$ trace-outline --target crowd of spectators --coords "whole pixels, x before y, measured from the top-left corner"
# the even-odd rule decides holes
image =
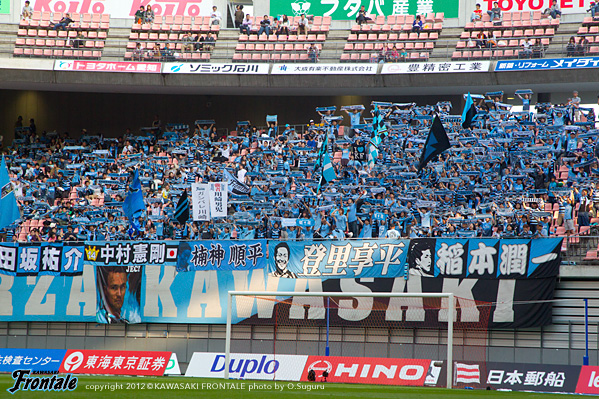
[[[134,134],[129,130],[120,138],[109,138],[83,130],[75,139],[66,133],[38,132],[33,119],[27,128],[20,117],[15,128],[18,138],[4,151],[23,218],[2,233],[4,240],[49,241],[151,239],[317,239],[427,237],[543,237],[555,234],[578,234],[578,226],[589,226],[599,214],[599,187],[596,182],[599,133],[596,129],[593,108],[583,108],[577,92],[566,104],[531,103],[532,91],[516,92],[522,100],[522,111],[512,111],[512,105],[504,103],[502,91],[473,96],[478,111],[470,128],[462,129],[460,112],[453,113],[449,101],[420,107],[413,103],[374,103],[368,112],[363,105],[317,108],[317,120],[296,127],[278,123],[278,118],[269,115],[265,128],[239,121],[232,132],[217,128],[214,121],[196,121],[196,125],[162,124],[157,115],[151,126]],[[249,190],[246,194],[229,194],[227,218],[179,224],[173,215],[179,198],[192,182],[226,182],[225,169]],[[453,146],[421,171],[416,168],[435,113],[440,116]],[[139,174],[147,207],[139,222],[141,230],[132,232],[121,208],[135,169]],[[321,185],[321,168],[314,168],[324,141],[331,156],[337,179]],[[385,120],[386,130],[376,151],[372,151],[372,115],[377,111]]]

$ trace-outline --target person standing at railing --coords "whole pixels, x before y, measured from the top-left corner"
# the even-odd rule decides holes
[[[237,5],[234,18],[235,20],[235,28],[239,28],[243,22],[244,17],[243,6],[244,5]]]

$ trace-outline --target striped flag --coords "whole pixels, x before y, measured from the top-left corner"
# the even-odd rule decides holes
[[[469,384],[474,383],[480,383],[480,370],[479,365],[472,365],[461,363],[455,362],[455,382],[456,384],[461,382]]]
[[[181,224],[185,224],[189,218],[189,214],[190,206],[187,191],[185,190],[181,196],[176,207],[174,215],[175,219]]]

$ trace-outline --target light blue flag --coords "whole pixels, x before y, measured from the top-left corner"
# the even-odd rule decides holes
[[[473,119],[476,114],[476,108],[474,105],[470,92],[468,92],[468,93],[465,106],[463,111],[462,118],[462,127],[465,129],[470,127]]]
[[[324,155],[323,162],[323,178],[328,182],[329,182],[337,178],[337,177],[330,159],[328,152],[327,151]]]
[[[0,168],[0,177],[1,197],[0,226],[0,230],[14,223],[17,219],[21,218],[21,216],[11,182],[10,181],[8,171],[4,158],[3,156]]]
[[[123,203],[123,211],[131,223],[135,218],[140,216],[141,211],[145,210],[145,206],[143,198],[143,194],[141,188],[141,184],[139,179],[139,175],[138,171],[136,171],[132,182],[130,186],[130,190],[128,194]]]

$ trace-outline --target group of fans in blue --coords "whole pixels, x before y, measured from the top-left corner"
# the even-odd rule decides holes
[[[235,133],[223,134],[211,120],[198,120],[193,127],[177,124],[163,125],[157,117],[152,126],[116,139],[83,133],[77,138],[51,132],[38,133],[34,126],[16,128],[17,138],[4,154],[23,217],[1,232],[5,241],[155,240],[166,239],[253,239],[268,238],[285,240],[316,239],[441,237],[545,237],[555,234],[560,226],[564,234],[576,234],[578,226],[590,226],[599,208],[599,192],[595,186],[598,132],[593,108],[582,108],[577,92],[567,104],[531,103],[532,91],[520,90],[515,93],[522,99],[522,111],[513,111],[513,106],[503,102],[503,91],[467,96],[472,105],[460,116],[448,101],[420,107],[414,103],[372,102],[368,110],[362,105],[318,108],[308,125],[279,125],[276,115],[267,116],[265,127],[256,127],[247,121],[237,122]],[[228,216],[201,222],[175,218],[175,209],[183,192],[190,189],[191,183],[229,182]],[[122,208],[135,172],[139,175],[146,209],[133,220],[126,218]],[[447,134],[449,148],[439,148],[437,133]]]

